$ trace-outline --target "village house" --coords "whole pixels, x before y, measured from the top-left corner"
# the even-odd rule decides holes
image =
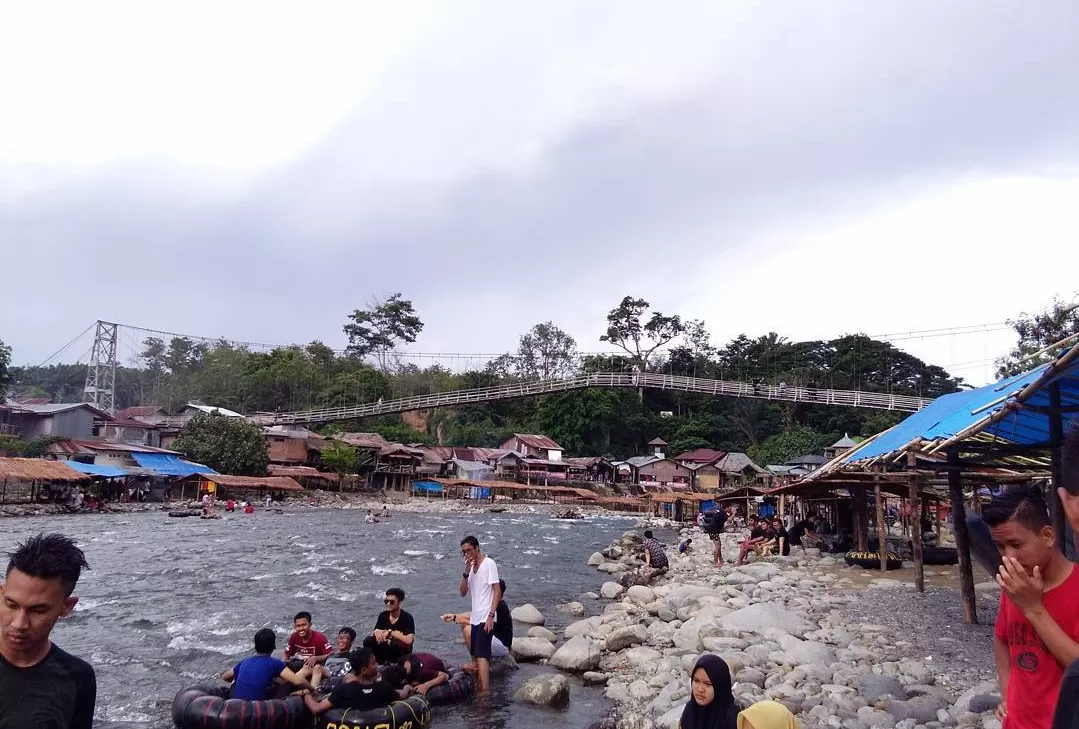
[[[824,455],[826,462],[832,460],[841,454],[853,448],[859,444],[860,439],[851,438],[847,433],[843,437],[824,450]]]
[[[108,414],[88,403],[67,403],[21,404],[9,400],[6,404],[9,434],[16,435],[26,440],[43,437],[88,438],[93,437],[95,420],[108,421],[112,419]]]
[[[170,417],[167,411],[164,407],[157,405],[146,405],[144,406],[135,406],[122,409],[116,412],[115,417],[118,420],[134,420],[157,426],[162,425]]]
[[[318,434],[305,428],[297,426],[273,426],[262,429],[266,440],[269,460],[271,464],[288,465],[311,465],[318,462],[321,450],[325,442],[325,438]]]
[[[517,453],[523,456],[536,458],[551,461],[562,461],[563,448],[557,443],[546,436],[530,434],[515,434],[500,445],[500,449]]]

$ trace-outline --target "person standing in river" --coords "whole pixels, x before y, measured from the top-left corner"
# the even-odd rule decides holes
[[[459,587],[460,597],[471,596],[471,650],[478,679],[478,691],[489,692],[490,682],[490,660],[492,656],[492,641],[494,633],[494,624],[501,597],[500,580],[496,563],[490,558],[481,553],[478,540],[473,536],[467,536],[460,543],[465,568]]]
[[[4,584],[0,586],[0,725],[6,729],[91,729],[96,701],[96,677],[93,668],[83,660],[67,653],[51,642],[50,634],[58,619],[70,615],[79,599],[73,593],[83,568],[89,568],[84,554],[69,537],[58,534],[39,534],[18,546],[7,565]]]

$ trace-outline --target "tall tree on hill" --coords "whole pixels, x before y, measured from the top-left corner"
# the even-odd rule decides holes
[[[391,353],[401,343],[413,343],[424,326],[414,309],[412,301],[403,299],[401,293],[395,293],[386,299],[373,301],[369,309],[353,311],[348,317],[351,321],[342,327],[349,341],[346,353],[361,358],[371,356],[375,358],[383,372],[387,372]]]
[[[580,367],[576,342],[574,338],[548,320],[535,325],[526,333],[520,337],[517,352],[513,354],[503,354],[488,363],[486,372],[497,376],[518,378],[525,380],[553,380],[571,377],[579,371]]]
[[[0,403],[2,403],[6,397],[8,388],[11,382],[11,374],[9,369],[11,357],[11,348],[0,339]]]
[[[1045,309],[1032,315],[1025,313],[1007,322],[1018,334],[1018,342],[1008,354],[997,361],[998,368],[997,377],[1007,377],[1031,369],[1045,362],[1047,356],[1052,356],[1054,352],[1048,352],[1041,356],[1035,356],[1051,345],[1079,333],[1079,304],[1067,304],[1054,297],[1050,305]]]
[[[265,475],[269,461],[265,439],[259,426],[243,418],[226,416],[216,413],[195,415],[184,427],[174,445],[175,449],[194,461],[206,465],[223,474],[255,476]]]
[[[656,351],[668,344],[684,333],[687,328],[678,315],[666,316],[658,311],[652,312],[650,317],[645,318],[651,306],[646,300],[625,296],[617,308],[611,310],[607,316],[608,327],[605,334],[600,337],[600,341],[611,343],[627,352],[635,364],[643,370],[647,369],[650,359]]]

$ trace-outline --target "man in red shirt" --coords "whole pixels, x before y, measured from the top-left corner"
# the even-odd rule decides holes
[[[295,630],[290,637],[284,653],[284,660],[288,664],[294,657],[303,664],[289,667],[305,679],[310,679],[314,666],[324,663],[332,653],[332,647],[325,635],[312,629],[312,617],[309,612],[301,611],[294,616],[294,626]]]
[[[1049,729],[1065,669],[1079,654],[1079,573],[1057,548],[1057,536],[1051,525],[1041,488],[1034,486],[1007,488],[983,510],[983,518],[1002,556],[1002,565],[996,579],[1002,590],[995,630],[994,652],[1003,700],[998,710],[1004,729]]]

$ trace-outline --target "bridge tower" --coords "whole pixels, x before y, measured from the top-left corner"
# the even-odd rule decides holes
[[[95,338],[93,344],[85,384],[83,401],[93,405],[111,415],[115,413],[115,380],[117,364],[116,357],[118,324],[98,320],[96,324]]]

